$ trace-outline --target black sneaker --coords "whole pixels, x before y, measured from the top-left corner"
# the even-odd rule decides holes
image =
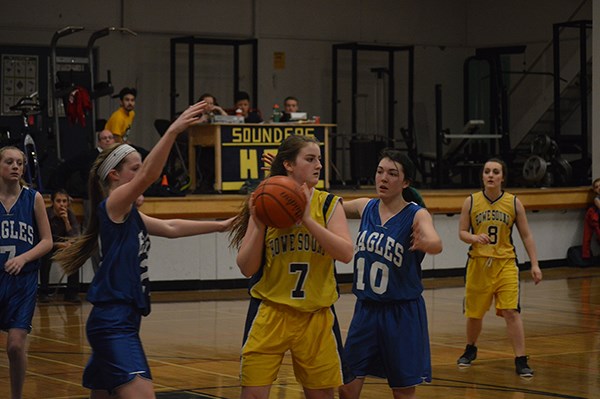
[[[475,345],[467,344],[466,348],[464,352],[461,357],[457,360],[457,363],[459,367],[469,367],[471,366],[471,362],[477,358],[477,348]]]
[[[525,378],[529,378],[533,377],[534,373],[534,371],[529,367],[527,362],[528,360],[528,356],[518,356],[520,357],[515,357],[515,363],[516,373],[521,377]]]

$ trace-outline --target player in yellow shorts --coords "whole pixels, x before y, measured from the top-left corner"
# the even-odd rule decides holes
[[[312,312],[296,311],[285,306],[252,298],[249,313],[254,314],[253,310],[257,308],[256,317],[248,318],[246,327],[245,340],[242,352],[241,383],[243,387],[253,387],[270,386],[276,378],[284,355],[289,348],[292,355],[294,373],[299,383],[306,389],[315,390],[327,389],[341,385],[343,381],[341,358],[341,341],[336,340],[339,333],[339,327],[332,308],[325,308]]]
[[[465,298],[465,316],[469,318],[482,319],[491,306],[493,300],[495,300],[496,314],[502,316],[502,309],[519,309],[518,293],[519,295],[518,275],[519,271],[516,263],[516,259],[512,258],[505,259],[499,258],[489,258],[477,257],[469,259],[466,282],[466,290],[468,293]]]
[[[514,245],[511,237],[513,225],[516,225],[531,262],[531,274],[536,285],[542,280],[542,273],[538,264],[535,242],[529,228],[523,205],[515,196],[503,190],[507,169],[503,161],[496,159],[490,159],[485,163],[482,173],[483,190],[469,196],[464,202],[461,212],[459,226],[459,236],[462,241],[471,244],[467,265],[464,310],[467,321],[467,345],[464,353],[457,361],[458,367],[469,367],[477,355],[476,342],[481,332],[483,317],[494,299],[496,310],[496,314],[504,318],[515,356],[516,373],[523,377],[533,377],[533,371],[528,365],[525,349],[524,330],[520,314],[519,293],[519,273]]]
[[[232,246],[239,248],[237,263],[244,276],[252,277],[250,287],[251,298],[245,329],[241,360],[241,398],[267,398],[278,373],[285,353],[289,350],[292,356],[295,376],[309,399],[333,398],[335,388],[343,383],[342,347],[339,327],[333,306],[338,297],[334,260],[349,262],[353,255],[353,246],[340,197],[313,188],[318,182],[321,169],[321,151],[314,137],[294,135],[283,140],[271,165],[271,175],[288,175],[301,184],[307,199],[307,207],[300,223],[285,229],[266,227],[254,214],[252,199],[234,222],[232,233]]]

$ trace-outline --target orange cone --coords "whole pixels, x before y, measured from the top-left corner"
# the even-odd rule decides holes
[[[161,186],[166,187],[170,186],[169,185],[168,180],[166,174],[163,174],[161,184]]]

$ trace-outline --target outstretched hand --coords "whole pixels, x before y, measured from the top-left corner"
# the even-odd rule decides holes
[[[201,101],[189,107],[171,124],[167,130],[167,133],[172,132],[178,134],[186,130],[190,126],[195,123],[199,121],[200,116],[206,107],[206,101]]]
[[[223,232],[230,231],[232,227],[233,222],[236,218],[237,217],[232,217],[227,219],[219,221],[219,225],[220,225],[218,232]]]

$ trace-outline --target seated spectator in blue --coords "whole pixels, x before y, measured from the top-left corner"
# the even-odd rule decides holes
[[[241,91],[236,94],[235,99],[235,103],[234,112],[238,109],[242,110],[242,115],[244,118],[245,123],[259,123],[263,122],[260,111],[256,109],[251,108],[250,95],[246,92]]]

